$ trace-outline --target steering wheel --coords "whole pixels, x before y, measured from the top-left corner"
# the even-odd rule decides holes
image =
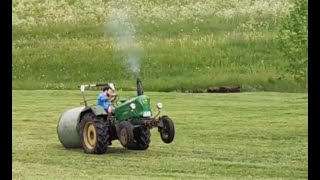
[[[118,95],[115,95],[110,98],[111,103],[116,105],[117,106],[118,105],[119,97]]]

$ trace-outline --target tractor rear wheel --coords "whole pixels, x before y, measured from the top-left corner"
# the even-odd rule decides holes
[[[150,129],[148,128],[143,127],[139,127],[134,129],[134,134],[135,138],[134,139],[134,143],[129,146],[128,149],[135,150],[144,150],[148,149],[149,145],[150,141],[151,142],[150,138],[151,136]]]
[[[82,142],[82,146],[84,150],[85,153],[92,154],[104,154],[107,150],[109,137],[108,126],[106,122],[100,117],[95,116],[93,113],[86,113],[83,117],[80,124],[80,137]]]
[[[134,139],[133,126],[130,122],[126,121],[123,121],[119,123],[117,130],[118,138],[120,142],[123,147],[127,148],[132,144],[134,143]]]
[[[162,116],[159,120],[163,122],[163,127],[159,127],[159,130],[161,138],[164,143],[171,143],[173,141],[175,134],[175,128],[172,120],[167,116]]]

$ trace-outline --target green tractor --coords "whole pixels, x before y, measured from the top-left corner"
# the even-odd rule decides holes
[[[122,146],[131,150],[144,150],[148,149],[151,139],[150,140],[151,135],[150,130],[157,127],[161,138],[164,143],[170,143],[173,141],[175,134],[175,128],[172,120],[166,115],[159,116],[162,107],[162,103],[157,103],[158,112],[153,118],[150,103],[150,97],[143,94],[142,85],[141,80],[137,79],[137,96],[127,100],[124,99],[119,101],[119,96],[113,96],[110,100],[115,110],[113,113],[109,114],[100,106],[88,106],[84,93],[85,87],[90,87],[90,85],[81,85],[80,87],[84,100],[85,107],[74,108],[61,115],[57,129],[58,136],[60,141],[65,148],[73,148],[82,147],[85,153],[96,154],[104,154],[107,150],[108,146],[112,145],[112,140],[119,140]],[[107,84],[115,91],[113,83]]]

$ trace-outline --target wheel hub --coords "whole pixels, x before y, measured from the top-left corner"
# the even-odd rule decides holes
[[[161,130],[163,138],[168,138],[169,134],[166,126],[164,126]]]
[[[127,144],[128,138],[128,134],[126,130],[124,129],[122,129],[120,133],[120,137],[122,142],[124,143],[122,144]]]
[[[95,147],[97,138],[96,137],[96,130],[92,122],[87,122],[85,125],[83,133],[83,137],[85,145],[90,149],[93,149]]]

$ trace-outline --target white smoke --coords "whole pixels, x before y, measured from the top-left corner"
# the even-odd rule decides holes
[[[138,77],[140,72],[140,60],[142,53],[143,49],[137,40],[135,36],[136,31],[132,23],[128,12],[123,9],[113,9],[108,12],[106,27],[106,31],[108,38],[111,38],[113,47],[116,51],[116,55],[120,55],[120,56],[124,57],[125,63],[131,72],[134,77]]]

